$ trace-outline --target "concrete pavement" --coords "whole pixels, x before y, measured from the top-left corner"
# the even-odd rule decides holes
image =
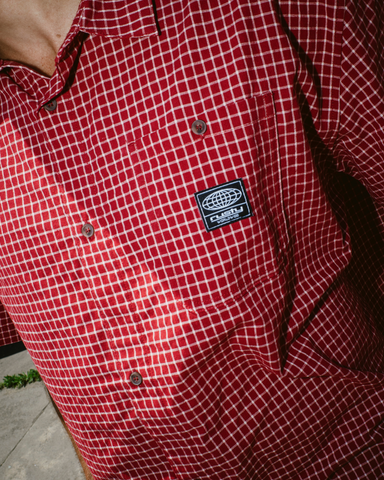
[[[84,480],[84,474],[71,442],[54,409],[41,381],[19,389],[4,389],[0,391],[0,480]],[[0,382],[7,375],[12,375],[26,372],[35,367],[28,353],[24,351],[0,360]]]

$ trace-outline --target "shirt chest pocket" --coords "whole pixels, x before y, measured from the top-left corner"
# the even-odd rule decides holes
[[[135,203],[136,210],[141,212],[140,243],[148,268],[167,292],[190,309],[206,309],[219,307],[219,303],[230,304],[255,289],[257,285],[278,275],[283,267],[287,242],[287,233],[283,204],[281,174],[275,113],[272,94],[268,93],[224,106],[214,111],[199,115],[199,120],[203,120],[207,127],[206,132],[200,135],[192,125],[195,118],[173,124],[137,140],[130,148],[138,188]],[[207,232],[196,202],[195,193],[221,185],[241,178],[254,215],[244,219]]]

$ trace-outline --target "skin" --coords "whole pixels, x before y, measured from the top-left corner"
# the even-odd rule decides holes
[[[53,75],[55,68],[55,57],[70,28],[81,0],[0,0],[0,58],[17,61],[29,66],[38,72],[49,77]]]

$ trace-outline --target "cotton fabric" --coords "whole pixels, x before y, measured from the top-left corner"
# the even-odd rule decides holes
[[[14,61],[1,61],[0,296],[3,306],[4,344],[22,338],[62,414],[96,480],[360,479],[381,477],[384,470],[384,406],[382,293],[384,187],[383,144],[383,7],[379,1],[166,0],[156,1],[156,12],[150,0],[83,0],[71,29],[57,56],[55,73],[50,79]],[[196,192],[242,178],[254,216],[206,233],[194,196]],[[207,123],[207,133],[197,136],[190,127],[197,118]],[[80,232],[87,222],[95,228],[95,235],[88,239]],[[129,377],[140,372],[144,382],[134,386]],[[58,106],[51,112],[43,107],[54,99]]]

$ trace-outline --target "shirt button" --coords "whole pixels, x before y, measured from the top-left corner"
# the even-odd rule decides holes
[[[192,132],[198,135],[201,135],[205,133],[207,129],[207,126],[205,122],[201,120],[195,120],[192,124]]]
[[[54,99],[44,105],[43,106],[43,107],[46,111],[51,112],[55,111],[57,107],[57,101]]]
[[[83,225],[82,229],[82,233],[86,238],[90,238],[94,235],[95,231],[93,226],[90,224],[87,223]]]
[[[133,372],[130,376],[130,382],[134,385],[138,386],[139,385],[143,382],[143,379],[140,373],[136,372]]]

